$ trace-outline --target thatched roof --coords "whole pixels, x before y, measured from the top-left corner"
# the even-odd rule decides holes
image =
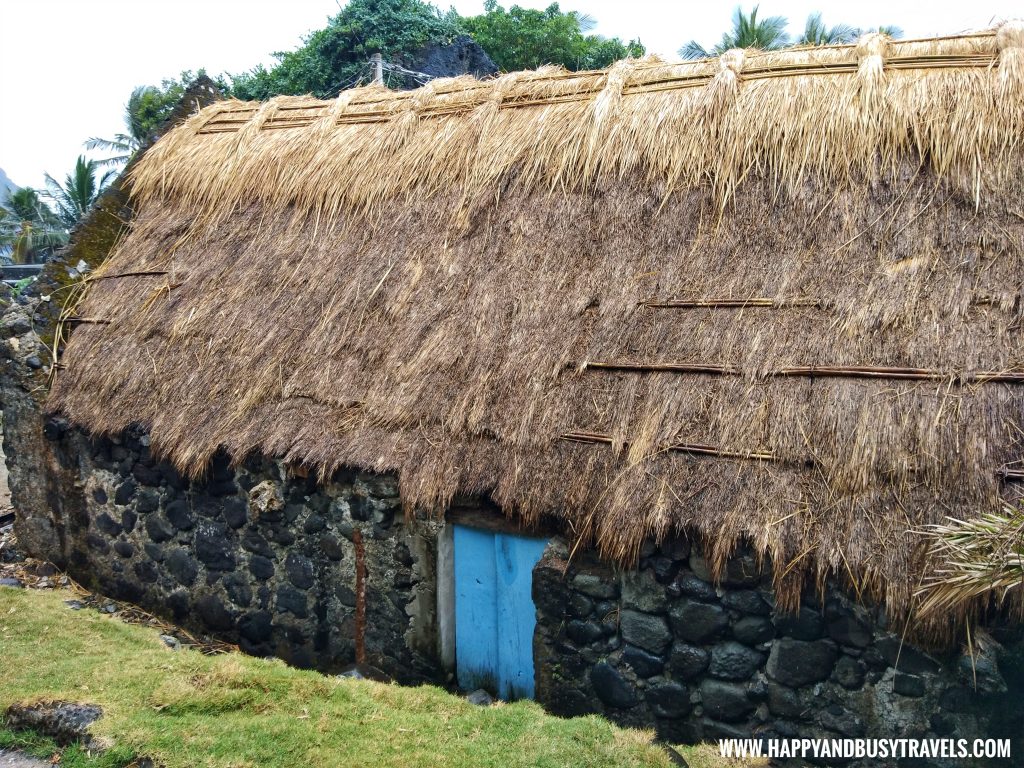
[[[643,538],[686,530],[707,540],[718,563],[743,538],[771,557],[784,603],[796,603],[802,582],[838,572],[857,590],[904,610],[928,565],[916,528],[954,516],[976,518],[1019,492],[1011,477],[1024,456],[1024,208],[1024,27],[1010,23],[993,32],[934,40],[893,42],[875,34],[854,45],[763,54],[733,51],[716,60],[683,64],[627,60],[604,72],[570,73],[550,68],[480,82],[456,78],[403,94],[366,87],[329,102],[287,96],[262,105],[225,101],[204,110],[160,141],[134,171],[137,218],[76,311],[94,322],[77,324],[51,394],[51,406],[91,429],[107,433],[137,421],[151,427],[153,450],[196,473],[221,446],[237,460],[256,450],[329,472],[343,464],[397,472],[408,504],[438,510],[457,493],[485,493],[525,520],[560,517],[570,535],[625,563],[635,558]]]

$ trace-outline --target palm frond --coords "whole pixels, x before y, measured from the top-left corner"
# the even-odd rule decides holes
[[[852,42],[857,36],[857,30],[850,25],[840,24],[831,27],[825,26],[821,12],[809,15],[803,33],[797,43],[803,45],[832,45]]]
[[[69,229],[73,229],[99,196],[105,186],[117,173],[113,170],[107,170],[97,182],[96,175],[99,165],[97,161],[87,159],[80,155],[73,171],[67,175],[63,184],[45,173],[46,194],[54,203],[57,216],[63,225]]]
[[[989,513],[968,521],[951,518],[944,524],[930,526],[920,532],[930,540],[930,552],[940,563],[918,592],[922,600],[919,611],[922,616],[962,606],[979,597],[990,595],[999,603],[1003,603],[1009,593],[1024,586],[1024,507],[1014,508],[1008,506],[1000,513]]]
[[[678,54],[682,59],[692,60],[705,58],[709,58],[712,54],[695,40],[691,40],[678,50]]]

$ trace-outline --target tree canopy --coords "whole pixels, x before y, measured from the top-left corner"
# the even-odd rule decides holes
[[[448,43],[462,32],[457,13],[442,14],[434,6],[419,0],[351,0],[324,28],[309,35],[302,46],[295,51],[274,53],[277,63],[269,69],[259,66],[248,73],[232,76],[232,91],[237,98],[249,100],[265,100],[275,95],[311,93],[322,98],[334,97],[339,91],[370,79],[368,60],[373,53],[380,52],[386,60],[405,65],[430,42]]]
[[[532,69],[545,64],[558,64],[570,70],[605,68],[619,59],[643,56],[645,49],[638,39],[624,42],[619,37],[611,38],[586,34],[594,25],[592,19],[575,11],[562,12],[557,2],[542,10],[526,9],[514,4],[507,11],[494,0],[486,0],[483,14],[461,19],[462,25],[487,52],[501,70],[508,71]]]
[[[232,77],[232,95],[245,100],[265,100],[277,94],[309,94],[328,99],[344,89],[370,80],[369,57],[379,51],[385,60],[408,68],[428,44],[448,44],[461,35],[469,34],[502,70],[509,71],[533,68],[550,62],[574,70],[606,67],[620,58],[642,56],[645,48],[637,39],[629,42],[586,33],[594,26],[591,19],[574,11],[563,12],[555,2],[542,11],[513,6],[507,10],[494,0],[486,1],[483,15],[462,18],[453,10],[442,12],[424,0],[352,0],[321,30],[311,33],[296,51],[274,53],[277,63],[268,68],[262,66]]]
[[[95,202],[105,187],[116,175],[116,171],[109,170],[101,174],[97,161],[87,159],[83,156],[79,156],[73,171],[67,175],[63,184],[46,173],[45,178],[47,190],[46,195],[54,203],[57,218],[66,229],[73,229]]]
[[[7,251],[6,258],[17,264],[39,262],[68,240],[68,234],[61,222],[36,191],[30,188],[21,188],[11,193],[0,207],[0,249]]]

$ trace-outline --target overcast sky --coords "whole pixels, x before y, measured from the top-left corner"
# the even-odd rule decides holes
[[[158,3],[153,0],[0,0],[0,165],[18,186],[42,186],[44,171],[63,179],[89,136],[108,137],[123,130],[124,104],[133,87],[204,67],[211,73],[237,73],[271,61],[270,52],[297,48],[304,34],[321,27],[339,8],[338,0],[178,0]],[[761,15],[782,15],[790,19],[790,31],[797,34],[809,12],[822,11],[827,24],[844,22],[860,28],[889,23],[901,27],[910,38],[988,27],[992,22],[1022,15],[1021,1],[999,0],[910,2],[905,0],[862,0],[842,3],[825,0],[761,0]],[[711,46],[728,26],[736,3],[710,0],[563,0],[561,7],[586,13],[598,22],[595,31],[606,36],[639,37],[649,50],[670,58],[690,38]],[[453,5],[462,15],[481,13],[484,0],[442,0],[441,6]],[[542,8],[549,0],[519,0],[519,5]]]

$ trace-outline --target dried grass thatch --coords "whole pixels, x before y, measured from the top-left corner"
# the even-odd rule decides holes
[[[439,510],[457,493],[485,493],[526,520],[560,517],[571,534],[623,563],[633,561],[644,538],[685,530],[706,539],[719,565],[742,538],[772,559],[783,605],[796,605],[803,583],[838,573],[858,592],[906,610],[930,560],[915,530],[954,515],[967,520],[1001,508],[1018,487],[996,472],[1024,458],[1024,346],[1021,341],[1024,287],[1024,65],[1024,26],[1008,24],[996,31],[954,38],[899,43],[871,35],[858,45],[767,54],[736,51],[713,61],[671,65],[651,59],[619,63],[607,72],[573,74],[550,68],[486,81],[446,80],[407,94],[360,88],[330,102],[288,97],[257,105],[226,101],[206,109],[155,145],[135,171],[136,221],[78,311],[110,322],[77,326],[51,396],[51,406],[92,430],[108,432],[138,421],[151,427],[153,449],[197,473],[220,446],[239,459],[256,450],[329,471],[343,464],[398,472],[407,503]]]

